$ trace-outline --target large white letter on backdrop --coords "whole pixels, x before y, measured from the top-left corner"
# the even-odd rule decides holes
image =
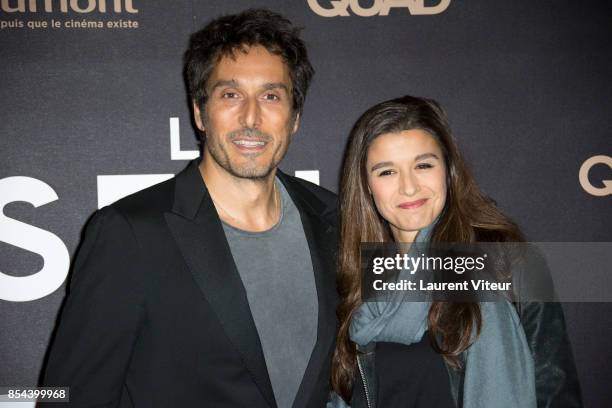
[[[0,179],[0,241],[10,244],[42,256],[44,263],[41,270],[31,275],[22,277],[12,276],[0,271],[0,299],[18,302],[35,300],[51,294],[60,287],[66,278],[69,270],[70,258],[68,250],[63,241],[56,235],[48,231],[8,217],[4,213],[4,207],[9,203],[19,201],[28,202],[36,208],[59,199],[56,192],[47,184],[37,179],[27,177],[17,176]]]

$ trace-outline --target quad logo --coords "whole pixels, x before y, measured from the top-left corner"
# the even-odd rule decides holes
[[[612,157],[604,155],[596,155],[586,160],[582,165],[579,171],[579,181],[583,189],[588,193],[594,196],[603,196],[612,195],[612,180],[602,180],[603,187],[597,187],[592,184],[589,179],[589,173],[592,167],[599,164],[607,165],[612,170]]]
[[[425,6],[425,0],[371,0],[366,3],[373,3],[368,7],[362,6],[363,0],[334,0],[325,2],[332,8],[322,6],[319,0],[307,0],[308,4],[313,12],[323,17],[327,17],[350,16],[349,9],[356,15],[363,17],[380,16],[388,16],[391,8],[406,8],[411,15],[431,15],[440,14],[448,8],[451,0],[440,0],[437,5]]]

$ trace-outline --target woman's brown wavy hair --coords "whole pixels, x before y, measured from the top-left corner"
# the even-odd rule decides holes
[[[356,366],[356,347],[349,337],[349,328],[352,314],[361,305],[360,243],[365,242],[392,242],[393,238],[387,222],[379,215],[368,189],[366,163],[368,149],[373,140],[381,135],[415,129],[421,129],[431,134],[439,144],[446,164],[447,190],[446,204],[431,234],[431,242],[503,242],[524,240],[518,226],[499,210],[493,201],[481,192],[467,168],[452,136],[446,115],[438,103],[433,100],[409,96],[403,97],[377,104],[365,112],[357,121],[350,134],[344,158],[340,189],[340,240],[337,284],[340,297],[340,303],[337,310],[339,329],[332,365],[332,388],[346,401],[350,401]],[[459,356],[473,341],[472,332],[480,333],[481,315],[478,303],[433,301],[428,314],[429,334],[434,348],[452,368],[461,367]]]

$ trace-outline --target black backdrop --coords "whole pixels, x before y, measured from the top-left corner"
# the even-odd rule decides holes
[[[331,9],[330,0],[139,1],[135,0],[34,1],[10,0],[1,2],[0,19],[0,327],[0,385],[35,385],[63,295],[68,256],[75,251],[84,222],[96,208],[126,193],[168,177],[183,168],[196,147],[182,76],[182,57],[190,33],[217,15],[263,6],[282,13],[303,28],[316,74],[306,102],[302,125],[281,167],[288,172],[308,171],[307,176],[318,175],[320,184],[337,192],[338,170],[348,130],[361,112],[378,101],[405,94],[434,97],[447,109],[456,137],[482,188],[523,227],[531,241],[612,241],[612,181],[612,149],[609,117],[612,106],[611,51],[612,4],[605,1],[394,1],[412,6],[393,7],[387,15],[357,16],[391,2],[387,0],[342,0],[347,16],[327,17],[317,15],[315,4]],[[587,407],[611,406],[611,303],[568,303],[564,305]],[[589,171],[589,180],[581,183],[578,176],[582,164],[594,155],[603,157]],[[433,7],[441,3],[437,14],[422,14],[418,6]]]

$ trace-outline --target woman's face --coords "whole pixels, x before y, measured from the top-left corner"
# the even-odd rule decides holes
[[[374,139],[367,152],[366,169],[369,188],[379,213],[389,224],[397,242],[413,242],[419,230],[431,224],[441,212],[445,205],[447,189],[446,180],[446,167],[441,150],[437,142],[431,134],[421,129],[415,129],[392,133],[384,134]]]

